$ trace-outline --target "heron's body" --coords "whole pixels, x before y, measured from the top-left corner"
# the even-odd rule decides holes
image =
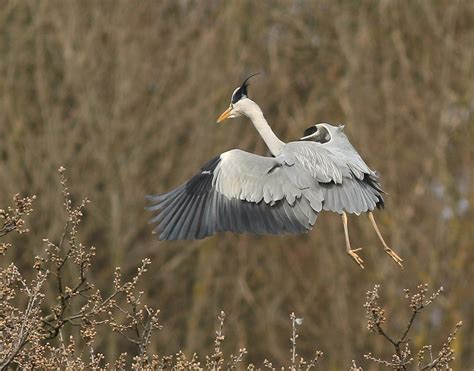
[[[280,154],[275,157],[264,157],[236,149],[221,154],[207,163],[201,171],[180,187],[166,194],[148,197],[155,204],[148,209],[160,212],[151,222],[159,224],[156,229],[160,240],[186,240],[203,238],[218,232],[230,231],[240,233],[270,234],[297,233],[307,232],[314,224],[318,213],[322,210],[360,214],[372,210],[383,203],[382,193],[375,174],[365,163],[355,151],[351,156],[343,156],[331,145],[308,141],[299,141],[283,144],[279,150]],[[332,129],[337,134],[345,136],[341,128],[323,124]]]
[[[320,211],[325,210],[340,213],[345,217],[345,212],[358,214],[371,211],[383,205],[382,191],[376,173],[370,169],[347,139],[342,127],[337,127],[326,124],[318,124],[300,141],[283,143],[272,131],[258,105],[247,97],[245,83],[234,92],[229,109],[221,115],[218,121],[242,115],[247,116],[252,122],[274,157],[261,156],[236,149],[223,153],[210,161],[191,179],[179,187],[167,193],[148,197],[152,204],[148,209],[159,213],[149,222],[157,224],[155,231],[161,240],[181,240],[200,239],[218,232],[230,231],[238,233],[273,234],[308,232],[313,226]]]

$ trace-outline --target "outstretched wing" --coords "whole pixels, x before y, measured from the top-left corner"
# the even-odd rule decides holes
[[[308,231],[314,224],[318,213],[322,207],[323,196],[321,188],[304,167],[290,156],[284,155],[275,158],[259,156],[239,150],[231,150],[209,161],[198,174],[179,187],[165,194],[147,197],[152,204],[147,210],[159,212],[149,223],[157,223],[156,232],[160,240],[179,240],[200,239],[218,232],[227,231],[242,233],[268,234],[299,233]]]

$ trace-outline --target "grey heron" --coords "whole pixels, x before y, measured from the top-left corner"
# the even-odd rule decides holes
[[[358,164],[362,174],[354,174],[358,180],[362,177],[363,182],[378,190],[382,194],[385,193],[380,186],[378,174],[369,168],[349,141],[344,131],[344,125],[335,126],[325,123],[318,123],[306,129],[299,141],[312,141],[318,143],[332,153],[340,158],[344,158],[347,163]],[[323,204],[323,210],[339,213],[342,217],[346,246],[348,250],[357,251],[361,249],[352,250],[348,230],[348,226],[347,213],[354,213],[358,215],[362,212],[367,212],[372,225],[387,254],[401,267],[403,261],[386,243],[378,227],[373,214],[373,209],[369,210],[359,210],[355,204],[352,208],[349,201],[344,200],[344,180],[341,184],[327,183],[322,183],[325,202]],[[384,201],[382,195],[380,195],[375,207],[380,208],[384,208]],[[354,255],[354,259],[363,267],[363,260],[359,257]],[[338,197],[334,197],[334,194],[342,192]]]
[[[158,213],[149,222],[156,225],[154,231],[160,240],[188,240],[201,239],[219,232],[230,231],[238,233],[268,234],[303,233],[312,229],[319,213],[323,210],[331,210],[340,213],[343,218],[347,252],[363,269],[363,262],[357,253],[358,249],[352,249],[349,240],[346,212],[359,214],[367,211],[373,221],[372,210],[383,204],[382,192],[376,173],[369,168],[348,141],[341,129],[335,128],[339,135],[333,135],[326,141],[319,139],[316,133],[307,133],[302,140],[285,143],[279,139],[271,129],[260,108],[248,95],[248,81],[252,75],[233,91],[229,107],[217,119],[218,124],[229,118],[244,116],[249,118],[273,156],[266,157],[235,149],[223,153],[210,160],[197,174],[180,186],[164,194],[146,196],[151,204],[147,209]],[[389,255],[401,266],[401,259],[387,246]],[[334,127],[326,126],[330,134]]]

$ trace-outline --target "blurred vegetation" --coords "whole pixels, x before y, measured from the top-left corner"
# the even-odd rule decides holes
[[[38,242],[44,237],[57,244],[64,229],[64,212],[55,171],[62,165],[69,169],[73,200],[86,194],[91,201],[80,236],[86,245],[96,246],[96,263],[90,274],[99,287],[109,287],[117,265],[131,278],[143,258],[153,260],[144,287],[146,301],[161,309],[160,321],[164,326],[150,345],[161,353],[211,354],[217,315],[223,310],[227,314],[225,352],[247,347],[249,362],[262,364],[264,357],[285,365],[288,352],[289,312],[304,318],[298,352],[310,360],[316,347],[326,354],[318,363],[325,369],[345,369],[355,357],[359,366],[369,367],[361,354],[391,355],[376,337],[365,336],[364,293],[380,282],[386,298],[398,298],[404,287],[415,287],[423,281],[447,291],[427,317],[420,318],[413,341],[418,347],[431,342],[438,348],[460,319],[465,323],[453,345],[456,352],[455,369],[474,364],[473,284],[474,238],[474,145],[474,1],[254,1],[196,3],[191,1],[69,1],[2,1],[0,9],[0,205],[8,205],[12,194],[37,195],[29,233],[9,238],[14,245],[0,261],[3,267],[13,260],[20,267],[31,270],[31,261],[44,249]],[[346,256],[340,216],[321,213],[312,232],[302,236],[266,237],[225,234],[194,242],[158,243],[151,234],[143,195],[165,191],[186,180],[213,155],[235,147],[262,154],[267,153],[263,143],[247,119],[234,120],[217,127],[215,117],[227,107],[231,93],[245,75],[259,70],[266,74],[252,82],[249,94],[260,105],[276,133],[284,140],[295,139],[313,122],[345,123],[350,139],[371,167],[379,171],[388,194],[385,210],[377,213],[379,224],[390,245],[406,260],[403,272],[383,252],[366,216],[349,217],[353,246],[362,248],[367,267],[363,272]],[[116,360],[126,343],[105,330],[95,340],[95,348]],[[396,333],[403,332],[404,320],[410,312],[397,299],[383,303]]]

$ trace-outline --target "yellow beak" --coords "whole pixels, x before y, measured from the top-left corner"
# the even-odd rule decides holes
[[[220,123],[227,119],[231,113],[231,107],[230,107],[226,110],[218,117],[217,122],[218,123]]]

